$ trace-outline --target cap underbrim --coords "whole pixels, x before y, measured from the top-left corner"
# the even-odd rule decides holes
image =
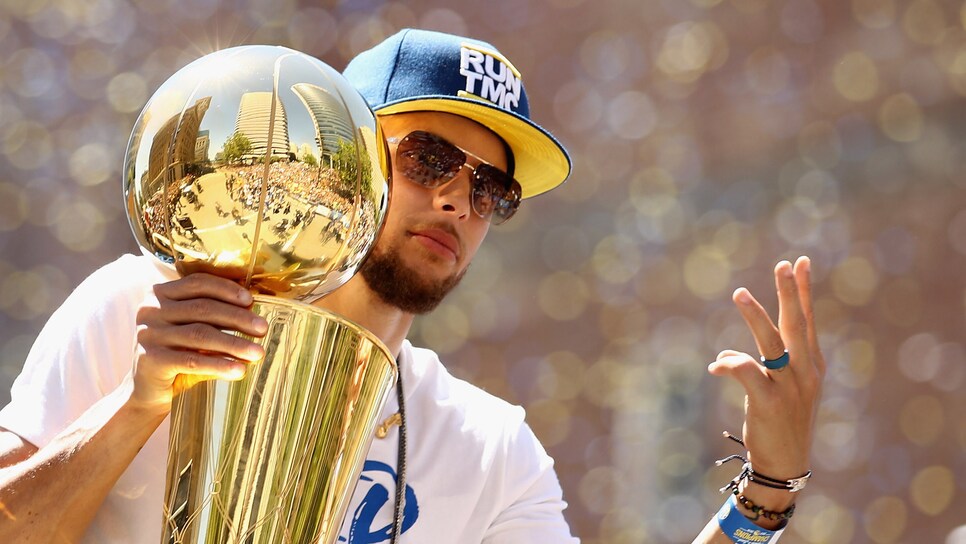
[[[524,200],[544,193],[560,185],[569,177],[572,167],[570,159],[565,149],[551,134],[522,116],[479,100],[449,96],[423,96],[390,102],[374,109],[379,116],[421,111],[435,111],[463,116],[479,123],[492,130],[506,141],[513,153],[515,166],[514,177],[520,184]]]

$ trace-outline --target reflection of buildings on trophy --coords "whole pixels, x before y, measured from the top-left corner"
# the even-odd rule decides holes
[[[210,139],[210,134],[208,130],[202,130],[198,132],[195,145],[195,161],[201,163],[209,162],[208,153],[209,155]]]
[[[156,193],[163,182],[171,183],[184,177],[188,166],[196,163],[196,148],[199,130],[202,120],[210,105],[211,96],[198,99],[194,105],[185,109],[182,113],[172,116],[157,132],[152,142],[149,158],[147,193],[152,194]]]
[[[243,135],[251,143],[250,151],[241,158],[250,160],[263,158],[269,153],[269,138],[271,134],[271,158],[287,158],[289,150],[289,141],[286,112],[280,99],[276,96],[274,118],[272,114],[272,91],[249,92],[242,95],[240,102],[235,128],[235,134]]]
[[[340,140],[352,142],[354,138],[354,130],[350,123],[351,117],[339,98],[334,96],[326,90],[316,85],[305,83],[298,83],[291,87],[293,92],[298,96],[310,113],[316,130],[316,140],[321,156],[330,160],[320,163],[329,167],[332,156],[338,152]]]
[[[168,224],[161,214],[164,201],[170,207],[174,205],[182,188],[180,181],[198,170],[198,143],[199,127],[211,103],[211,95],[200,99],[180,113],[172,116],[159,128],[152,142],[148,160],[147,181],[142,187],[146,195],[144,212],[142,216],[146,226],[153,226],[165,239]],[[167,199],[163,193],[167,186]]]

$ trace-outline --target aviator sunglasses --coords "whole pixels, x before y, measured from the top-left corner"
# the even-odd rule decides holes
[[[475,155],[434,134],[423,131],[413,131],[401,139],[391,137],[386,139],[391,143],[398,143],[395,156],[396,166],[412,182],[430,189],[436,188],[454,179],[464,166],[471,169],[471,207],[477,215],[495,225],[502,224],[515,214],[521,199],[521,188],[518,182],[502,170],[483,161]],[[466,163],[468,155],[481,163],[475,168]]]

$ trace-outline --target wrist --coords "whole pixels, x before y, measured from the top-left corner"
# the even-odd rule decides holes
[[[759,527],[771,530],[776,530],[782,528],[787,524],[788,518],[782,519],[771,519],[753,510],[749,506],[757,506],[769,512],[780,513],[788,512],[793,506],[797,497],[795,493],[784,490],[775,489],[757,485],[744,480],[734,491],[734,497],[740,496],[745,500],[735,500],[737,510]]]
[[[761,486],[747,480],[743,480],[735,490],[735,495],[742,495],[757,505],[767,510],[774,512],[782,512],[790,508],[794,503],[797,498],[797,493],[791,493],[782,489],[776,489],[769,487]],[[739,503],[738,508],[748,517],[754,518],[755,514]]]
[[[746,517],[742,511],[734,495],[729,495],[725,502],[716,514],[716,518],[719,530],[731,541],[737,544],[770,544],[776,542],[783,532],[784,522],[781,527],[769,528],[762,527]]]
[[[124,399],[122,408],[135,418],[147,420],[158,419],[162,419],[170,413],[171,407],[171,401],[161,396],[150,397],[143,395],[139,395],[134,382],[134,377],[129,375],[128,379],[123,382],[119,389],[118,393],[122,395]]]

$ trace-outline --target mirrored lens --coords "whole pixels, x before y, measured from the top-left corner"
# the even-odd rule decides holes
[[[439,137],[423,131],[415,131],[406,136],[399,144],[397,151],[397,159],[401,170],[410,180],[429,188],[434,188],[451,179],[457,174],[466,160],[466,156],[460,149]]]
[[[522,195],[522,190],[519,184],[514,180],[511,187],[502,198],[498,201],[491,218],[491,222],[497,225],[501,224],[511,218],[516,212],[519,207]]]
[[[519,184],[504,172],[495,167],[486,164],[482,164],[475,169],[473,177],[473,193],[472,202],[474,210],[482,217],[487,218],[494,224],[499,224],[504,222],[514,214],[519,205],[521,190]]]

